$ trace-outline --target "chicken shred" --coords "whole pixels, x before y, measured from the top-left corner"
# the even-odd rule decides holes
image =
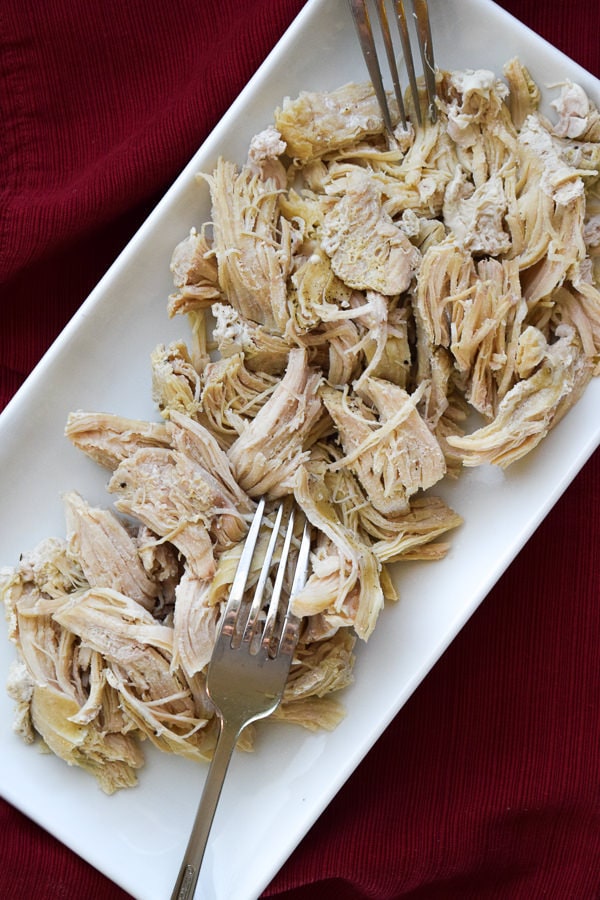
[[[101,466],[113,470],[125,459],[140,449],[147,447],[165,447],[169,445],[168,431],[162,423],[150,422],[130,419],[112,414],[78,411],[69,415],[65,430],[67,436],[73,444]]]
[[[252,496],[267,495],[271,497],[278,497],[292,492],[298,467],[308,459],[309,452],[305,445],[310,443],[311,433],[321,414],[321,403],[316,390],[322,377],[307,366],[305,350],[296,349],[289,352],[289,362],[285,375],[266,403],[248,424],[228,451],[229,460],[238,483]]]
[[[321,246],[330,257],[333,271],[341,281],[350,287],[359,290],[369,289],[391,296],[399,294],[406,290],[418,265],[420,254],[399,226],[394,223],[388,213],[382,208],[381,193],[376,184],[368,175],[356,173],[345,182],[343,195],[324,217]]]
[[[210,187],[213,207],[214,251],[217,260],[219,281],[226,299],[243,317],[273,329],[284,330],[287,322],[286,281],[291,265],[291,225],[280,215],[278,203],[278,185],[274,178],[264,180],[247,165],[238,172],[233,164],[220,159],[212,176],[206,176]]]
[[[272,122],[254,137],[242,165],[219,158],[213,172],[198,175],[198,189],[210,193],[211,222],[187,223],[170,261],[174,287],[166,314],[187,316],[189,338],[157,346],[149,359],[157,423],[100,412],[72,412],[64,429],[72,444],[109,471],[113,510],[92,507],[74,490],[64,494],[65,537],[47,538],[0,576],[10,638],[19,652],[7,686],[15,705],[15,729],[26,743],[39,739],[59,757],[92,773],[106,793],[134,785],[143,760],[141,741],[196,760],[211,758],[218,728],[205,688],[205,671],[257,497],[266,495],[268,516],[277,497],[291,495],[313,526],[309,578],[293,602],[303,625],[285,694],[275,717],[311,729],[336,727],[344,711],[336,695],[352,682],[355,642],[369,639],[386,603],[396,602],[402,590],[402,560],[442,560],[462,519],[433,489],[465,467],[491,463],[505,468],[530,453],[576,402],[592,376],[600,374],[600,112],[579,85],[565,82],[543,116],[540,90],[521,60],[508,60],[503,79],[486,70],[437,73],[438,121],[398,131],[389,143],[371,85],[352,84],[284,99]],[[252,749],[252,730],[247,730],[239,746]]]

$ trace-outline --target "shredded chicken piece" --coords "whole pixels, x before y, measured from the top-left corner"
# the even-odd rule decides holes
[[[270,126],[252,138],[249,148],[247,164],[249,168],[263,180],[272,179],[280,189],[286,188],[287,176],[285,168],[279,157],[286,152],[286,145],[278,131],[272,126]]]
[[[563,86],[559,97],[550,104],[557,111],[559,118],[552,131],[559,137],[580,138],[588,130],[589,124],[588,118],[591,112],[591,105],[589,99],[581,86],[568,81]]]
[[[170,421],[171,444],[173,448],[184,454],[204,469],[206,480],[212,485],[221,509],[234,508],[239,512],[234,517],[237,523],[241,516],[253,512],[254,506],[235,478],[228,455],[220,447],[217,441],[210,431],[188,417],[173,411]],[[245,531],[232,541],[237,542],[244,536]]]
[[[356,474],[374,508],[382,513],[401,513],[407,510],[409,497],[418,490],[430,487],[443,477],[445,470],[444,456],[434,436],[416,410],[416,398],[412,398],[401,387],[372,378],[361,384],[361,397],[350,397],[332,389],[322,389],[323,401],[336,425],[346,456],[332,465],[335,469],[348,465]],[[370,401],[371,406],[366,405],[365,400]]]
[[[356,640],[349,630],[339,630],[331,638],[319,643],[317,647],[300,643],[296,653],[294,662],[284,694],[286,700],[314,695],[321,696],[346,686],[351,680],[351,667],[349,661],[354,649]]]
[[[113,470],[125,459],[140,449],[147,447],[165,447],[169,445],[169,434],[164,424],[124,418],[115,414],[77,411],[69,414],[65,430],[66,435],[76,447],[86,453],[92,459],[103,467]]]
[[[526,118],[537,110],[541,99],[541,93],[538,86],[534,81],[527,69],[518,58],[513,58],[505,64],[503,71],[509,87],[509,95],[507,100],[509,107],[512,121],[517,129],[521,128]]]
[[[207,724],[202,710],[198,709],[194,696],[181,670],[172,670],[173,629],[157,623],[136,604],[116,591],[108,589],[91,589],[79,598],[68,600],[54,612],[52,617],[103,657],[108,663],[107,681],[118,693],[125,712],[140,731],[159,747],[193,758],[203,758],[204,734],[200,731]]]
[[[13,730],[25,743],[30,744],[34,742],[36,733],[31,720],[31,713],[30,708],[36,683],[23,659],[17,659],[11,663],[8,674],[6,686],[7,693],[15,703],[15,710],[13,724]]]
[[[338,625],[347,625],[352,623],[358,636],[366,641],[372,632],[383,605],[384,598],[379,576],[380,564],[369,546],[339,520],[334,503],[320,480],[311,475],[306,467],[301,467],[296,481],[295,497],[309,520],[327,539],[322,545],[325,549],[325,558],[330,561],[319,568],[316,553],[313,562],[313,571],[305,588],[298,594],[292,604],[297,615],[312,614],[326,609],[328,619]],[[321,610],[311,608],[310,613],[305,613],[306,605],[316,582]]]
[[[121,732],[105,733],[97,727],[81,724],[74,720],[79,710],[76,701],[47,685],[36,684],[33,691],[30,707],[33,725],[49,750],[69,764],[79,766],[96,777],[100,786],[106,794],[110,794],[119,789],[134,786],[137,782],[136,770],[143,766],[144,758],[138,741],[128,734]]]
[[[194,310],[210,307],[215,301],[221,299],[221,291],[218,284],[218,275],[216,261],[211,253],[210,246],[204,233],[192,228],[189,235],[176,246],[171,259],[171,270],[177,291],[170,296],[167,309],[170,316],[188,313]]]
[[[347,312],[353,292],[351,288],[334,274],[330,260],[323,252],[316,251],[307,258],[301,261],[291,278],[293,288],[291,310],[300,331],[307,331],[318,326],[322,321],[337,321],[343,319]]]
[[[247,367],[242,352],[207,365],[203,373],[203,387],[201,397],[202,413],[207,422],[208,427],[222,446],[229,447],[242,432],[246,423],[256,415],[271,395],[279,381],[277,377],[265,372],[254,372]]]
[[[91,586],[107,586],[114,587],[148,609],[152,609],[159,591],[158,585],[149,578],[145,570],[134,541],[121,522],[108,510],[90,507],[76,492],[69,492],[65,497],[67,535],[71,552],[81,563],[84,576]]]
[[[296,100],[285,99],[281,109],[275,111],[275,125],[286,144],[288,154],[303,163],[370,135],[383,133],[384,125],[374,91],[370,85],[349,84],[331,92],[302,92]]]
[[[14,626],[13,638],[17,643],[20,657],[17,671],[13,670],[11,689],[18,699],[18,726],[28,741],[36,732],[50,750],[70,764],[80,766],[95,776],[106,793],[136,784],[136,772],[144,763],[138,742],[130,734],[131,728],[107,685],[102,657],[82,645],[74,634],[61,626],[54,615],[63,602],[70,603],[79,596],[80,575],[64,544],[46,541],[24,558],[14,572],[1,585],[5,604]],[[72,581],[64,580],[70,566],[73,570]],[[153,617],[136,603],[142,615]],[[24,664],[27,676],[21,671]]]
[[[214,572],[213,546],[208,528],[210,520],[217,512],[220,498],[205,477],[205,471],[186,455],[174,450],[158,449],[154,450],[141,450],[121,463],[114,473],[107,490],[119,495],[114,505],[120,512],[136,517],[159,535],[174,544],[186,558],[198,578],[209,578]]]
[[[322,376],[308,368],[305,351],[298,349],[290,352],[288,367],[282,380],[269,399],[251,422],[247,424],[240,436],[229,449],[228,454],[236,479],[246,492],[252,496],[269,495],[273,497],[283,496],[293,490],[296,474],[299,466],[308,459],[308,452],[305,448],[322,413],[322,407],[317,391]]]
[[[216,323],[213,335],[218,347],[219,352],[223,358],[242,353],[247,369],[263,374],[280,375],[286,367],[290,346],[282,335],[273,333],[252,321],[244,318],[232,307],[222,304],[216,304],[213,310],[216,319]]]
[[[351,179],[346,181],[345,192],[330,212],[324,216],[322,246],[331,258],[332,269],[337,276],[350,287],[360,290],[370,289],[388,295],[400,294],[407,289],[419,263],[420,253],[410,242],[401,228],[394,224],[390,216],[382,209],[381,193],[374,182],[365,175],[356,175]]]
[[[444,220],[451,229],[459,245],[464,247],[474,254],[483,254],[496,256],[507,252],[511,247],[510,236],[504,231],[504,221],[507,211],[507,202],[502,181],[498,175],[494,175],[480,185],[476,187],[469,181],[461,167],[457,166],[454,177],[446,188],[443,210]]]
[[[191,677],[205,668],[209,662],[214,644],[219,613],[219,607],[208,602],[210,587],[210,581],[202,581],[186,571],[177,585],[174,621],[174,649],[173,656],[174,662],[180,664],[187,675]]]
[[[439,497],[425,496],[411,499],[409,511],[399,516],[384,517],[370,513],[367,520],[366,514],[360,517],[363,527],[374,537],[378,537],[373,546],[373,551],[379,560],[386,563],[402,560],[429,559],[441,559],[447,554],[450,544],[436,539],[462,524],[462,517],[455,512]]]
[[[146,526],[140,524],[135,535],[135,541],[140,560],[149,578],[159,586],[159,602],[157,607],[153,610],[153,614],[159,618],[168,615],[169,607],[173,607],[175,590],[181,575],[181,566],[178,552],[174,546],[168,542],[163,540]]]
[[[218,264],[219,282],[228,301],[244,318],[284,332],[288,317],[286,298],[286,281],[291,265],[291,234],[287,220],[280,216],[278,205],[278,186],[274,179],[261,180],[248,166],[237,172],[234,165],[221,159],[213,175],[206,176],[210,188],[213,208],[214,250]]]
[[[464,437],[448,437],[449,444],[462,452],[464,464],[469,466],[492,463],[505,467],[532,450],[579,397],[591,376],[591,365],[582,352],[573,329],[563,324],[557,330],[558,340],[546,348],[541,362],[537,370],[527,378],[518,382],[507,394],[500,403],[497,414],[492,423]]]
[[[180,340],[171,344],[167,348],[163,345],[157,346],[151,355],[152,377],[152,397],[164,417],[168,418],[171,410],[177,410],[188,414],[193,417],[197,414],[199,407],[200,377],[192,361],[187,346]]]
[[[558,319],[576,329],[585,355],[594,366],[593,375],[600,375],[600,291],[592,284],[582,279],[577,279],[576,283],[565,285],[555,293]]]

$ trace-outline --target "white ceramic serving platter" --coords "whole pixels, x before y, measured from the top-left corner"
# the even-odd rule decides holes
[[[547,440],[527,459],[504,474],[492,468],[467,471],[458,483],[443,490],[447,499],[464,517],[466,524],[453,535],[451,552],[442,563],[405,564],[399,571],[401,602],[383,613],[385,623],[358,652],[355,684],[344,693],[347,717],[334,733],[313,735],[289,726],[267,724],[260,732],[255,754],[235,756],[218,810],[197,893],[207,900],[249,900],[258,896],[452,640],[600,442],[600,381],[595,382]],[[104,473],[73,449],[62,435],[68,412],[78,408],[110,411],[130,416],[157,418],[150,397],[149,354],[156,344],[187,336],[185,320],[169,321],[164,308],[171,286],[169,263],[172,247],[194,226],[209,218],[208,192],[194,183],[195,172],[210,169],[219,153],[241,163],[251,136],[271,121],[272,111],[286,95],[295,96],[301,89],[329,89],[366,76],[345,0],[311,0],[253,79],[0,417],[0,565],[10,565],[45,536],[64,534],[60,493],[74,487],[93,503],[108,505]],[[11,731],[12,703],[0,689],[0,788],[6,798],[138,899],[161,900],[170,895],[205,777],[205,767],[149,750],[138,788],[106,798],[91,777],[23,744]],[[500,68],[509,57],[519,55],[542,87],[567,78],[580,82],[599,103],[600,82],[487,0],[430,0],[437,62],[443,68]],[[0,637],[0,679],[4,680],[12,653],[4,632]]]

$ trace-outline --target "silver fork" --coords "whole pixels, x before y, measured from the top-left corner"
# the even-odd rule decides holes
[[[249,724],[274,712],[281,700],[299,633],[300,620],[290,612],[290,601],[305,583],[310,545],[310,525],[305,523],[289,593],[284,591],[284,579],[293,538],[296,507],[291,505],[277,569],[265,615],[265,591],[276,548],[280,538],[285,502],[279,504],[251,602],[244,597],[250,572],[257,568],[253,563],[257,543],[263,527],[265,501],[261,498],[245,541],[207,673],[206,688],[220,722],[219,735],[192,830],[170,900],[192,900],[206,845],[223,784],[235,746],[242,731]]]
[[[393,136],[394,125],[384,85],[382,72],[378,57],[376,41],[369,14],[369,0],[348,0],[365,62],[378,100],[386,129]],[[427,115],[432,122],[436,122],[437,112],[435,103],[436,89],[433,47],[427,0],[412,0],[414,18],[422,65],[427,101]],[[407,117],[387,11],[386,0],[373,0],[386,55],[402,126],[407,129]],[[404,60],[408,76],[417,122],[422,126],[422,118],[417,81],[409,33],[407,14],[403,0],[393,0],[392,4]]]

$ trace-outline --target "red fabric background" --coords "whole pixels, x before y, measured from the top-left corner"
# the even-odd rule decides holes
[[[600,897],[599,742],[598,709],[600,458],[596,453],[495,588],[270,885],[264,896],[301,900],[400,900],[532,900],[596,900]],[[5,404],[301,8],[303,0],[180,0],[170,5],[151,0],[45,0],[2,0],[0,7],[0,407]],[[2,800],[0,807],[0,897],[125,900],[126,894]],[[600,41],[597,0],[504,1],[500,4],[594,73],[600,76]]]

